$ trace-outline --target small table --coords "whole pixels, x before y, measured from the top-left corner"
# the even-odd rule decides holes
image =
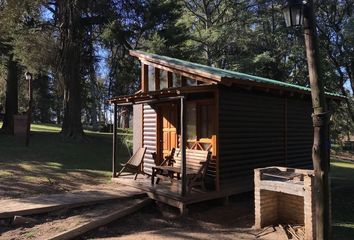
[[[176,173],[177,180],[181,180],[181,169],[180,167],[166,166],[154,166],[153,168],[152,166],[151,184],[154,185],[154,180],[157,175],[162,175],[163,173],[163,171],[167,171],[167,173],[166,177],[169,177],[172,181],[174,178]],[[186,172],[186,174],[189,175],[196,173],[192,170],[194,169],[188,169],[187,167]],[[158,183],[158,182],[159,181],[155,182]]]

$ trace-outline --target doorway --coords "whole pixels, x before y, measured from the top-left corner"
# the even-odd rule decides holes
[[[178,103],[167,103],[159,105],[158,110],[158,129],[157,148],[158,146],[157,153],[158,158],[157,160],[157,164],[161,164],[165,156],[169,155],[172,148],[176,148],[178,144]]]

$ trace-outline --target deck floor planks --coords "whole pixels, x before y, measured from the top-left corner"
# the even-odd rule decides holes
[[[117,178],[113,178],[112,181],[124,185],[131,186],[146,192],[150,198],[172,205],[176,206],[180,204],[191,204],[210,200],[222,198],[237,194],[244,192],[243,188],[234,188],[226,189],[218,191],[212,191],[192,190],[191,193],[185,196],[181,196],[181,189],[180,184],[176,183],[172,184],[168,181],[163,181],[158,184],[152,185],[150,179],[144,176],[139,176],[137,180],[134,179],[128,175],[129,176],[125,176]]]
[[[108,190],[100,190],[78,191],[59,194],[41,195],[32,197],[0,200],[0,218],[8,218],[12,217],[16,215],[28,215],[48,212],[53,211],[60,209],[91,205],[104,202],[109,200],[127,198],[145,194],[141,190],[127,186],[121,186],[117,185],[116,189]]]

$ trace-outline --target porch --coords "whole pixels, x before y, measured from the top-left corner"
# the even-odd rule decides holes
[[[112,178],[113,182],[132,187],[146,192],[148,196],[152,199],[166,204],[178,208],[180,211],[181,215],[186,214],[188,211],[187,206],[193,204],[216,199],[222,199],[224,204],[228,204],[229,196],[235,195],[244,192],[243,188],[239,186],[235,186],[234,188],[230,188],[217,191],[215,190],[205,190],[197,189],[193,188],[190,192],[184,195],[182,193],[182,189],[181,182],[172,181],[172,183],[168,181],[162,181],[158,184],[151,185],[151,181],[150,176],[139,175],[135,181],[134,179],[134,175],[126,174],[117,178]]]
[[[199,86],[188,86],[156,91],[141,92],[128,96],[122,96],[109,100],[114,106],[114,129],[116,129],[117,109],[119,106],[126,105],[140,106],[141,119],[136,120],[141,124],[137,127],[134,127],[134,134],[140,138],[140,142],[134,142],[134,146],[147,148],[143,160],[141,171],[148,175],[152,175],[152,168],[156,166],[160,166],[172,149],[180,148],[180,163],[178,167],[180,170],[180,181],[174,188],[172,196],[178,195],[185,196],[188,190],[186,185],[187,179],[187,165],[189,161],[186,158],[186,150],[201,150],[210,153],[211,157],[208,163],[207,173],[209,176],[209,183],[212,182],[210,189],[218,189],[217,178],[217,144],[216,127],[217,119],[215,115],[217,89],[215,85],[203,85]],[[116,132],[113,133],[113,150],[112,167],[113,171],[112,175],[115,179],[117,170],[116,158],[117,142]],[[153,187],[149,185],[149,189],[158,189],[161,185]],[[199,161],[193,164],[198,165]]]

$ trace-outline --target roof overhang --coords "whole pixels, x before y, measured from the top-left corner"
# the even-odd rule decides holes
[[[130,55],[138,58],[141,62],[141,63],[145,64],[162,69],[163,70],[174,72],[181,75],[182,76],[186,76],[184,77],[195,79],[199,81],[211,84],[216,84],[221,82],[222,81],[222,77],[217,75],[206,72],[195,68],[183,66],[177,63],[173,63],[173,61],[168,61],[161,59],[154,58],[153,56],[139,51],[130,50]]]
[[[129,52],[131,56],[137,57],[142,63],[168,71],[174,72],[183,76],[194,79],[209,84],[221,84],[227,86],[234,86],[263,89],[267,91],[274,90],[285,92],[296,93],[304,95],[310,95],[311,91],[310,88],[300,86],[270,79],[250,75],[241,73],[237,73],[238,78],[233,75],[230,76],[230,71],[219,69],[226,72],[225,75],[214,74],[211,72],[203,71],[203,67],[211,68],[210,67],[184,61],[180,60],[143,52],[139,51],[131,50]],[[326,92],[326,98],[340,101],[346,98],[342,95]],[[201,69],[197,67],[201,65]],[[236,72],[232,73],[236,75]]]
[[[131,105],[145,103],[156,103],[160,102],[177,100],[190,94],[204,93],[213,92],[216,90],[216,85],[201,85],[197,86],[190,86],[175,88],[170,88],[156,91],[142,92],[140,91],[132,95],[119,96],[108,100],[109,104],[124,105]]]

